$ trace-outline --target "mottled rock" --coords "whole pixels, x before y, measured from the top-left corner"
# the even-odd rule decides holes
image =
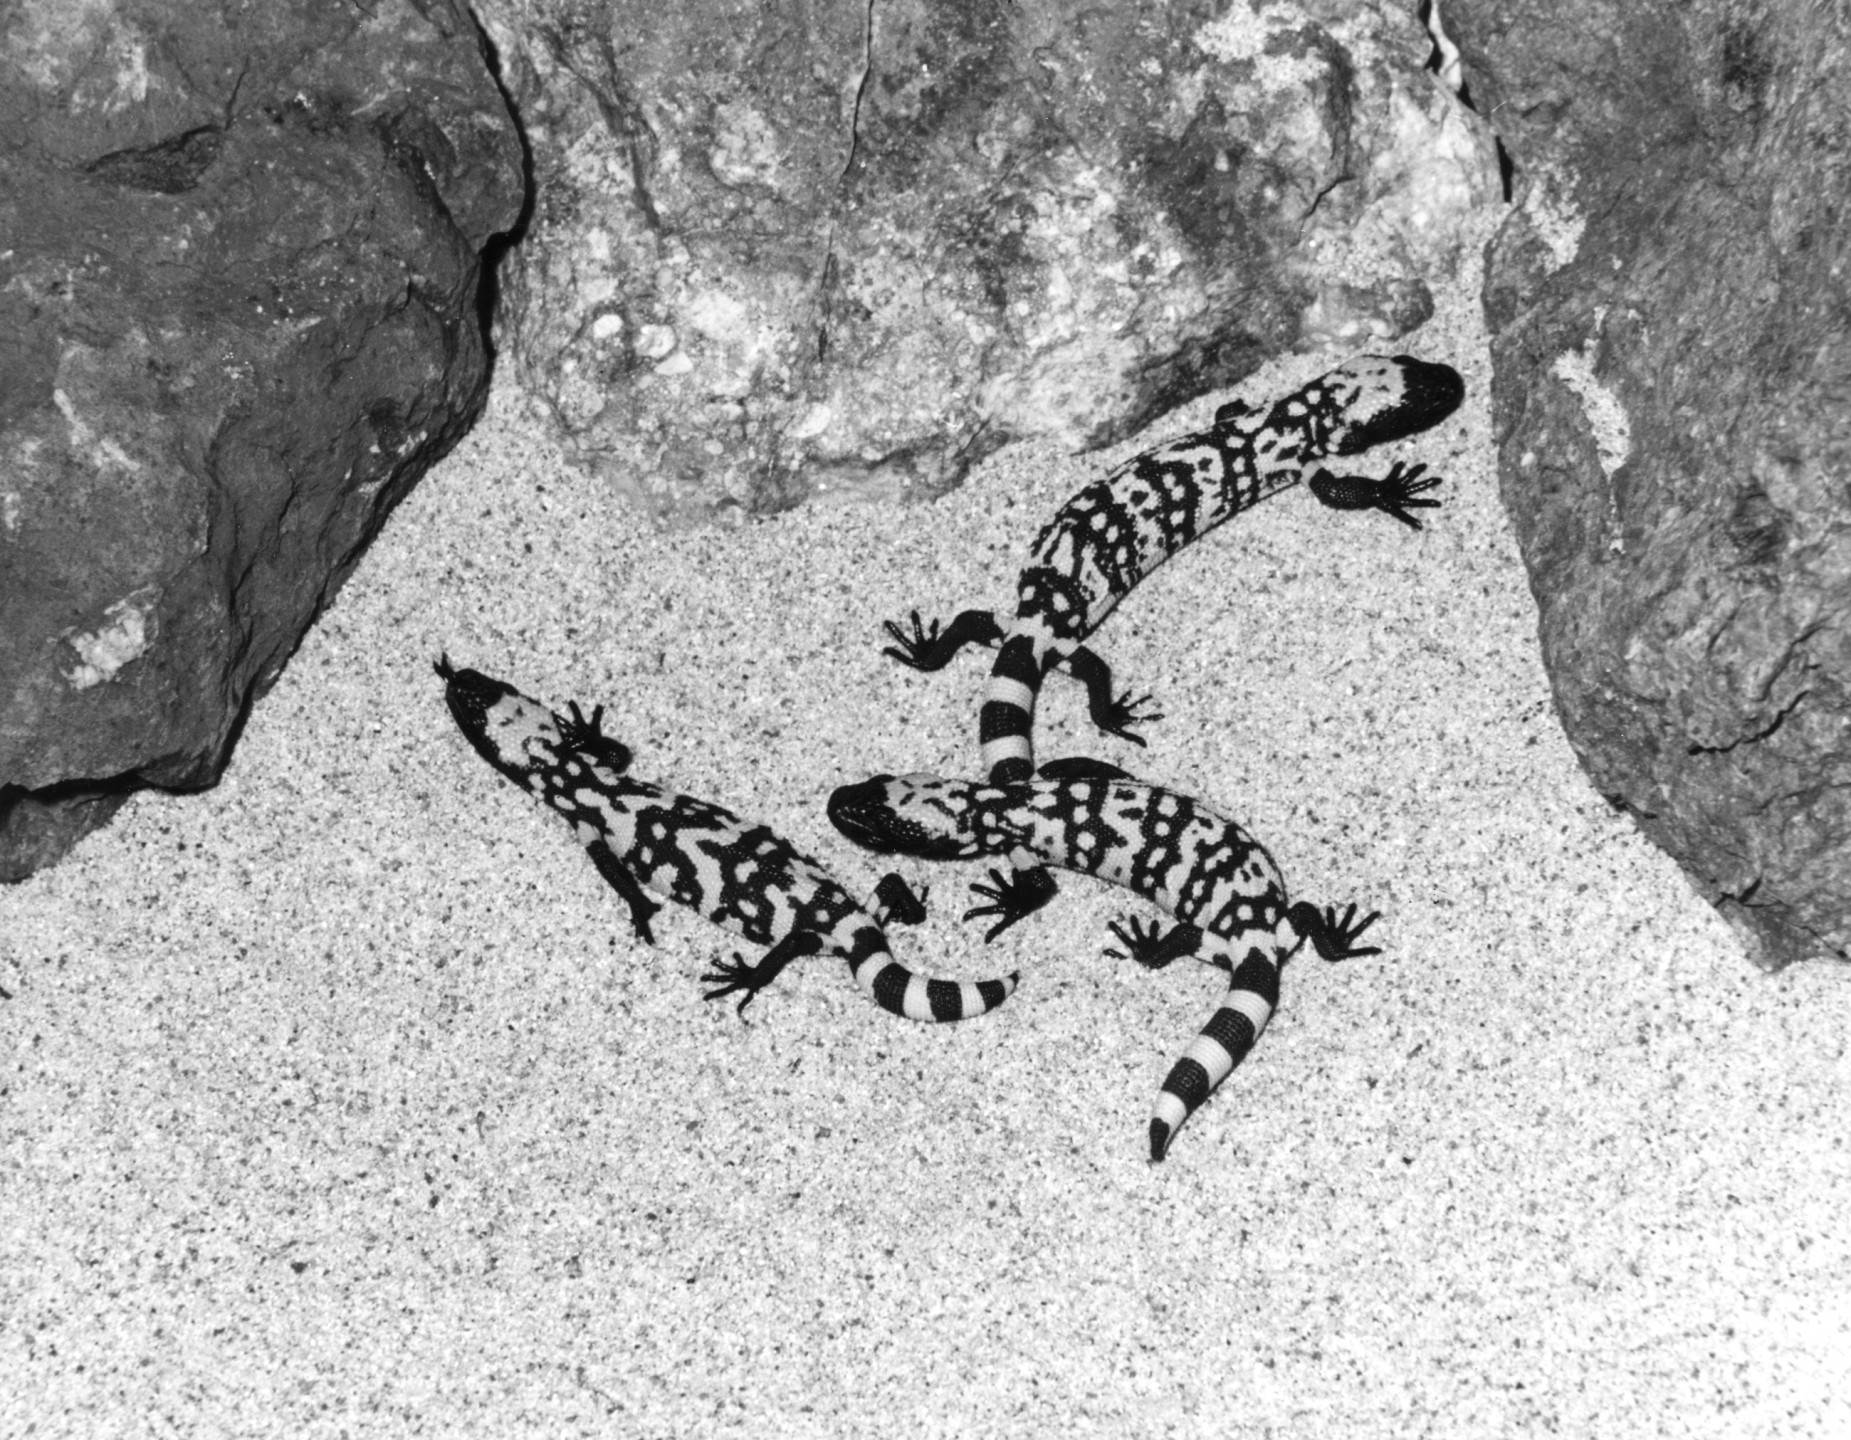
[[[1845,212],[1851,189],[1851,12],[1841,5],[1445,0],[1445,24],[1460,48],[1471,93],[1494,120],[1517,166],[1519,207],[1492,247],[1485,303],[1493,334],[1501,482],[1539,603],[1542,647],[1566,730],[1596,786],[1677,860],[1766,966],[1851,953],[1851,255]]]
[[[956,483],[975,460],[1014,437],[1052,432],[1077,447],[1108,443],[1196,394],[1237,381],[1270,356],[1299,347],[1381,345],[1425,320],[1429,279],[1447,271],[1465,213],[1496,198],[1488,134],[1422,68],[1429,42],[1409,8],[1398,4],[1088,6],[1069,1],[700,0],[670,8],[629,0],[484,0],[478,5],[533,151],[537,202],[526,242],[510,259],[498,336],[504,353],[579,459],[663,513],[709,514],[716,505],[770,510],[818,493],[928,497]]]
[[[519,144],[472,22],[454,0],[379,0],[363,5],[196,6],[172,0],[118,0],[113,5],[16,7],[0,34],[0,708],[0,877],[14,879],[55,858],[139,786],[202,787],[218,776],[246,706],[267,688],[390,508],[477,411],[486,373],[478,306],[479,254],[490,236],[514,223],[522,190]]]

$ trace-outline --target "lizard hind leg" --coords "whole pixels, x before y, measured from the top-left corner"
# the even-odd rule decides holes
[[[1069,673],[1087,689],[1089,717],[1096,729],[1142,746],[1148,744],[1136,730],[1137,726],[1164,719],[1163,713],[1154,709],[1152,695],[1135,696],[1128,690],[1121,694],[1114,693],[1112,674],[1108,663],[1085,646],[1075,646],[1063,662]]]
[[[1372,911],[1358,922],[1356,918],[1358,906],[1352,902],[1340,918],[1333,907],[1328,905],[1322,909],[1302,900],[1289,908],[1287,917],[1303,941],[1308,941],[1324,961],[1332,962],[1381,954],[1380,948],[1373,946],[1360,947],[1355,943],[1380,916],[1380,912]]]
[[[876,885],[873,912],[878,923],[882,925],[899,924],[915,925],[923,923],[926,917],[926,903],[931,888],[923,885],[917,894],[897,872],[889,872]]]
[[[897,622],[887,620],[883,626],[894,644],[884,648],[882,653],[914,669],[928,672],[942,669],[967,645],[993,647],[1001,643],[1004,633],[991,611],[969,610],[961,612],[942,631],[938,619],[925,623],[917,609],[910,616],[910,633]]]
[[[712,970],[702,975],[702,982],[713,987],[703,992],[703,998],[711,1001],[725,998],[734,993],[741,994],[736,1011],[742,1018],[749,1003],[774,980],[792,960],[819,953],[823,946],[822,936],[813,931],[798,930],[784,936],[755,965],[747,962],[736,951],[729,960],[716,961]]]

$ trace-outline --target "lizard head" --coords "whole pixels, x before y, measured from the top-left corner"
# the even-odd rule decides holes
[[[1439,424],[1457,408],[1465,395],[1462,377],[1450,366],[1406,356],[1363,355],[1318,378],[1282,405],[1297,401],[1307,410],[1319,411],[1329,419],[1321,448],[1326,455],[1352,455],[1378,444],[1403,439]]]
[[[444,655],[434,666],[446,683],[446,703],[463,734],[481,756],[515,783],[534,789],[537,778],[559,766],[562,743],[558,720],[550,710],[503,682],[472,669],[455,669]]]
[[[878,854],[903,854],[929,859],[963,859],[986,853],[973,833],[975,786],[968,782],[944,779],[924,773],[896,777],[885,774],[836,788],[828,801],[827,814],[838,830],[855,843]]]

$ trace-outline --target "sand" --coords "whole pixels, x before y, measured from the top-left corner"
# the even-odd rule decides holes
[[[1151,1167],[1143,1138],[1155,1087],[1223,991],[1219,972],[1182,964],[1156,975],[1101,954],[1133,896],[1070,874],[1045,912],[988,946],[959,918],[975,868],[902,862],[931,892],[931,921],[892,935],[899,956],[939,975],[1024,974],[1003,1010],[964,1026],[909,1025],[874,1008],[834,960],[797,964],[745,1016],[701,1000],[698,974],[737,943],[687,910],[664,910],[649,950],[563,825],[481,763],[451,724],[431,662],[441,651],[553,702],[602,703],[642,774],[770,822],[866,894],[884,868],[832,832],[821,806],[833,785],[882,769],[972,773],[985,655],[921,676],[880,656],[883,618],[1006,604],[1032,531],[1105,463],[1207,420],[1207,397],[1105,457],[1013,447],[929,509],[829,504],[747,526],[665,531],[559,460],[503,383],[483,424],[408,500],[250,722],[222,784],[203,796],[144,795],[54,870],[0,893],[0,1032],[9,1051],[0,1164],[0,1435],[862,1435],[1809,1436],[1851,1432],[1851,1158],[1845,1141],[1851,970],[1821,964],[1761,975],[1675,867],[1593,792],[1556,723],[1534,637],[1535,611],[1495,484],[1485,344],[1465,288],[1406,349],[1459,366],[1471,395],[1455,420],[1356,469],[1419,458],[1445,476],[1444,506],[1418,536],[1381,516],[1326,513],[1299,489],[1217,531],[1143,586],[1098,635],[1097,648],[1166,712],[1146,752],[1093,734],[1076,685],[1050,683],[1037,733],[1042,755],[1097,754],[1239,817],[1274,853],[1296,897],[1381,909],[1379,958],[1290,964],[1282,1009],[1252,1056]],[[1232,392],[1260,399],[1333,363],[1327,354],[1283,361]]]

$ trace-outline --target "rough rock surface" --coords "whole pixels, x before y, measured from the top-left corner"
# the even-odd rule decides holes
[[[1077,447],[1109,442],[1195,394],[1237,381],[1270,355],[1313,344],[1383,344],[1427,318],[1429,277],[1446,272],[1461,217],[1496,198],[1487,132],[1422,70],[1430,45],[1411,7],[1392,3],[1082,5],[1073,0],[881,0],[699,0],[671,8],[636,0],[482,0],[478,7],[533,152],[536,206],[526,242],[510,257],[498,341],[579,460],[663,513],[709,514],[716,505],[770,510],[830,490],[925,498],[955,484],[977,458],[1017,435],[1054,432]]]
[[[1501,479],[1540,606],[1542,646],[1566,729],[1595,784],[1684,866],[1766,966],[1851,951],[1851,198],[1851,9],[1842,4],[1513,0],[1448,0],[1443,11],[1476,103],[1495,123],[1517,166],[1522,204],[1493,246],[1485,301],[1493,332]]]
[[[12,6],[0,34],[0,733],[0,878],[16,879],[55,858],[139,786],[198,787],[217,778],[246,705],[266,688],[395,501],[458,436],[480,404],[486,369],[478,307],[479,253],[491,235],[514,224],[523,194],[519,144],[472,21],[453,0],[378,0],[366,5],[191,6],[172,0],[121,0],[109,6]]]

